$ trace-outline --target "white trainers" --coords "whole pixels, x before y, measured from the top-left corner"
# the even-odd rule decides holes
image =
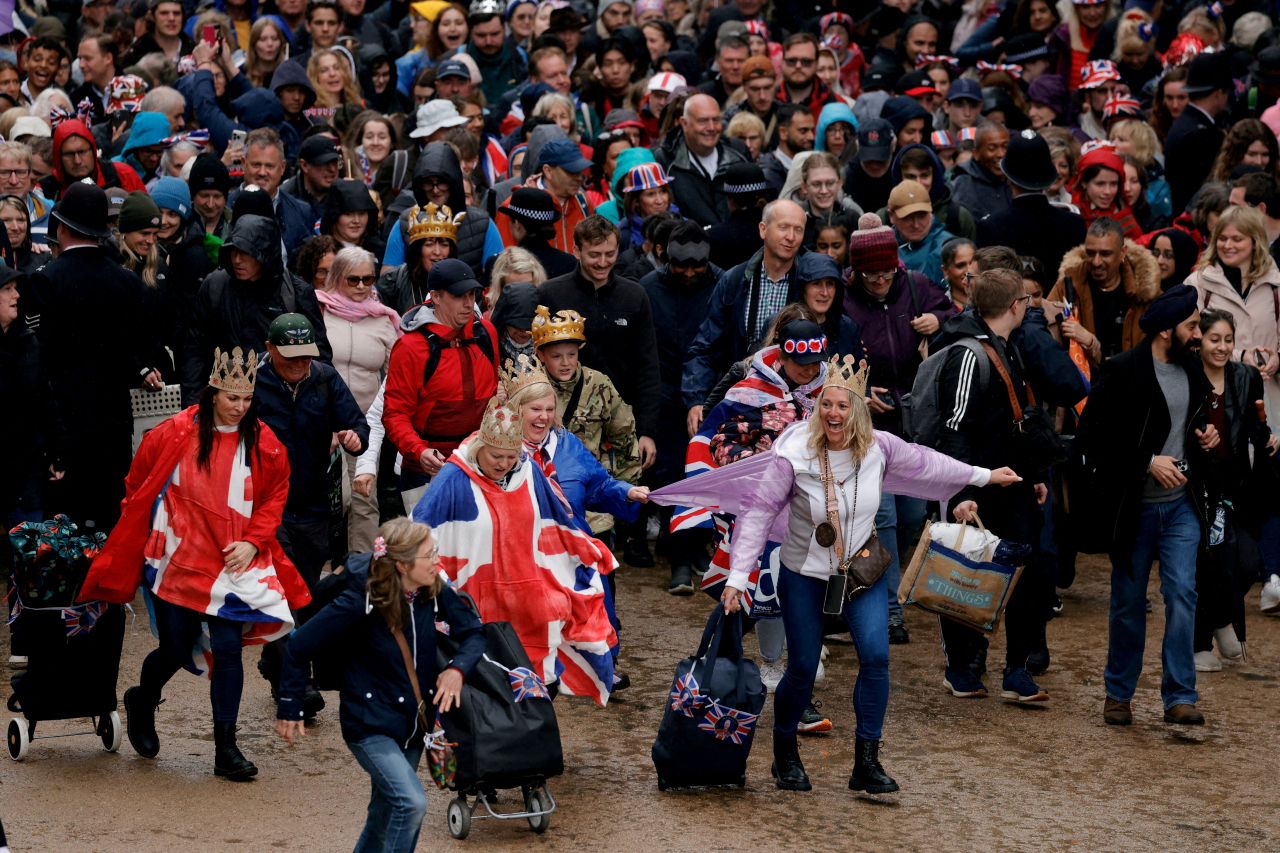
[[[762,681],[766,689],[771,693],[775,692],[785,672],[785,664],[780,657],[778,660],[772,661],[762,659],[760,670]]]
[[[829,651],[828,647],[824,644],[821,648],[820,658],[820,662],[824,662],[829,656]]]
[[[1194,654],[1195,671],[1200,672],[1218,672],[1222,670],[1223,666],[1221,662],[1212,651],[1201,651]]]
[[[1280,615],[1280,575],[1272,574],[1262,588],[1261,595],[1261,612],[1265,614]]]
[[[1233,661],[1240,660],[1243,655],[1242,645],[1237,638],[1233,626],[1229,625],[1214,630],[1214,635],[1218,652],[1225,658]]]
[[[815,683],[821,681],[825,678],[825,669],[821,659],[818,664],[815,676]]]

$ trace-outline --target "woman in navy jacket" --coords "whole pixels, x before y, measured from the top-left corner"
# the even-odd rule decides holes
[[[413,851],[426,809],[426,795],[417,773],[426,734],[419,723],[414,690],[396,634],[402,634],[412,654],[424,703],[434,703],[444,713],[458,703],[463,681],[483,655],[487,646],[479,619],[439,576],[437,554],[430,526],[399,517],[381,526],[373,553],[355,556],[347,563],[348,588],[289,638],[281,678],[276,731],[292,744],[294,735],[304,736],[303,708],[309,661],[319,656],[338,656],[343,662],[340,720],[343,738],[359,763],[371,775],[372,789],[367,821],[355,850]],[[447,623],[449,636],[459,643],[457,654],[442,672],[437,669],[436,624]],[[430,720],[436,713],[428,704],[425,711]]]

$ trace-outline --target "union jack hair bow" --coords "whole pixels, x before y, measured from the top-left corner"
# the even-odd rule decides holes
[[[50,123],[52,128],[55,129],[64,121],[77,118],[76,115],[58,106],[50,106]]]
[[[984,75],[995,72],[1003,71],[1008,73],[1016,79],[1021,79],[1023,72],[1023,66],[1016,64],[989,63],[984,61],[979,61],[976,65],[976,69],[979,75]]]
[[[202,129],[180,134],[163,139],[160,144],[165,150],[180,142],[188,142],[199,148],[203,148],[207,147],[210,141],[209,133],[208,129]]]
[[[958,74],[961,66],[960,61],[957,57],[946,55],[918,55],[915,65],[916,70],[919,70],[930,64],[937,62],[943,62],[949,65]]]
[[[1159,35],[1159,28],[1157,24],[1153,23],[1143,23],[1139,25],[1137,32],[1140,39],[1145,42],[1153,41]]]
[[[385,538],[379,535],[375,540],[373,550],[373,557],[377,559],[387,555],[387,546]]]

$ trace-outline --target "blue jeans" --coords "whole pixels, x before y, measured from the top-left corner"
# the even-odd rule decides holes
[[[202,613],[151,596],[160,643],[144,660],[141,670],[140,685],[145,695],[158,701],[166,684],[192,656],[194,646],[207,623],[213,661],[210,677],[210,696],[214,721],[218,723],[233,723],[237,721],[243,686],[242,642],[242,623]]]
[[[1193,644],[1196,603],[1196,560],[1201,528],[1190,498],[1184,497],[1174,502],[1142,505],[1136,542],[1130,555],[1113,554],[1109,625],[1109,647],[1105,676],[1106,696],[1116,701],[1131,702],[1142,668],[1146,629],[1145,594],[1153,560],[1160,560],[1161,593],[1165,600],[1166,622],[1162,650],[1163,675],[1161,689],[1165,709],[1181,703],[1195,704],[1197,699]]]
[[[384,735],[374,735],[358,742],[346,743],[360,765],[371,777],[371,793],[365,826],[354,848],[354,853],[411,853],[415,848],[427,806],[426,794],[417,772],[423,748],[402,749],[396,741]]]
[[[887,581],[886,592],[889,613],[900,615],[903,609],[897,598],[901,572],[902,556],[910,545],[911,540],[922,525],[927,509],[927,502],[921,499],[882,493],[881,502],[875,520],[877,534],[891,555],[891,560],[885,575]]]
[[[810,701],[822,646],[826,581],[802,575],[782,566],[779,572],[779,595],[788,650],[786,672],[775,693],[775,735],[795,736],[801,716]],[[853,694],[853,703],[857,720],[856,737],[870,739],[880,739],[889,693],[888,662],[888,611],[883,605],[888,571],[869,590],[845,603],[842,614],[859,657],[859,670]]]

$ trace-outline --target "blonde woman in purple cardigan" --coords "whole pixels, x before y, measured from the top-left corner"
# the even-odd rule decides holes
[[[774,759],[772,772],[780,789],[811,790],[811,785],[798,754],[797,724],[811,697],[821,646],[828,581],[840,563],[837,551],[851,555],[870,543],[882,490],[945,503],[966,485],[1009,484],[1021,480],[1010,468],[991,470],[968,465],[923,446],[907,443],[891,434],[874,430],[864,400],[868,365],[848,357],[828,362],[825,385],[808,426],[797,425],[785,431],[747,479],[737,481],[743,490],[733,498],[739,507],[731,551],[730,574],[722,599],[727,613],[740,607],[740,597],[776,523],[789,513],[780,549],[781,567],[778,588],[789,653],[785,675],[775,692]],[[889,695],[886,574],[867,590],[843,603],[842,614],[859,655],[860,667],[852,700],[857,718],[855,766],[848,785],[851,790],[880,794],[900,789],[878,761],[878,748]],[[968,520],[978,507],[968,500],[953,509],[957,519]],[[835,517],[828,516],[828,493]],[[822,471],[829,472],[830,494]]]

